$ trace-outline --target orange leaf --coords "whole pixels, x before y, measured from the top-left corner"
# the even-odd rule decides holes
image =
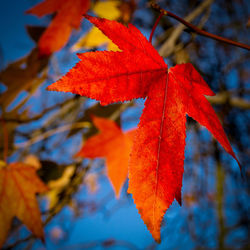
[[[39,17],[56,12],[57,13],[55,17],[49,26],[46,30],[42,35],[38,43],[39,50],[41,55],[49,55],[56,51],[60,50],[67,42],[70,36],[72,29],[73,28],[77,29],[80,25],[81,20],[83,15],[89,8],[90,0],[45,0],[27,11],[27,13],[33,14]]]
[[[25,164],[16,162],[5,166],[0,166],[0,247],[2,246],[8,234],[11,224],[12,220],[15,216],[27,226],[31,232],[39,238],[43,240],[44,236],[43,228],[38,204],[36,200],[35,193],[41,193],[47,191],[47,187],[43,183],[36,175],[36,168],[30,165]]]
[[[123,52],[96,52],[79,54],[80,62],[59,80],[47,88],[52,90],[76,93],[85,96],[98,100],[103,104],[113,103],[119,101],[127,101],[134,98],[147,98],[143,112],[135,136],[129,167],[129,190],[132,194],[136,205],[142,218],[156,241],[160,242],[160,225],[165,212],[175,199],[181,204],[181,197],[186,129],[186,113],[208,129],[230,155],[239,163],[232,149],[220,122],[212,107],[203,95],[215,95],[199,74],[191,64],[181,64],[169,69],[163,59],[141,33],[141,32],[132,25],[126,27],[114,21],[86,16],[86,18],[94,24],[120,48]]]
[[[75,155],[79,156],[91,158],[100,157],[105,157],[107,164],[107,174],[115,192],[117,198],[119,197],[121,189],[127,177],[128,173],[128,169],[129,155],[131,150],[133,137],[135,131],[133,130],[123,133],[121,129],[118,127],[114,121],[103,118],[93,117],[93,122],[96,127],[100,130],[100,133],[88,139],[84,144],[80,151]]]

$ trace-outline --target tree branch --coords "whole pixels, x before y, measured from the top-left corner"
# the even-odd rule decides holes
[[[164,57],[168,57],[171,53],[175,51],[176,46],[176,42],[179,37],[185,28],[185,26],[181,23],[176,27],[174,27],[174,28],[170,35],[167,36],[168,38],[163,44],[159,50],[159,54]],[[210,7],[214,0],[205,0],[196,8],[189,14],[185,17],[185,19],[187,22],[191,22],[198,16],[202,14],[206,9]]]
[[[88,122],[77,122],[79,123],[69,124],[53,129],[49,130],[42,134],[37,136],[38,137],[33,137],[28,141],[19,143],[15,145],[15,148],[19,149],[20,148],[25,148],[31,146],[31,145],[36,143],[49,137],[57,133],[61,133],[71,129],[74,128],[88,128],[92,125]]]
[[[170,12],[165,10],[162,8],[157,4],[153,2],[151,4],[152,8],[156,9],[158,11],[164,15],[167,15],[177,20],[183,24],[187,27],[192,31],[200,35],[222,42],[238,47],[245,49],[250,50],[250,46],[245,44],[241,43],[219,36],[213,34],[200,29],[194,25],[188,22],[176,15]]]
[[[208,96],[206,97],[208,101],[212,104],[217,104],[221,105],[222,104],[229,103],[230,106],[233,107],[241,109],[246,109],[244,110],[250,109],[250,102],[239,97],[232,97],[231,98],[230,93],[226,92],[222,92],[220,93],[219,93],[214,96]]]

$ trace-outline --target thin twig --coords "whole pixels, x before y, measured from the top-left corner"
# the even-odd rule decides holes
[[[158,11],[164,15],[167,15],[177,20],[183,24],[187,27],[192,31],[200,35],[222,42],[238,47],[245,49],[250,50],[250,46],[245,44],[241,43],[219,36],[213,34],[200,29],[196,26],[188,22],[176,15],[170,12],[165,10],[162,8],[157,4],[153,2],[151,4],[152,8],[156,9]]]
[[[212,104],[218,105],[227,103],[232,107],[238,108],[241,109],[246,109],[244,110],[250,109],[250,102],[239,97],[232,97],[229,92],[222,92],[220,93],[219,93],[214,96],[208,96],[206,97],[208,101]]]
[[[34,121],[38,120],[43,117],[43,116],[51,111],[55,110],[57,108],[62,108],[62,106],[63,106],[71,102],[72,102],[73,99],[71,98],[63,102],[58,103],[50,107],[46,108],[40,113],[29,118],[25,118],[9,117],[6,114],[5,121],[8,122],[25,123],[33,122]]]
[[[88,122],[77,122],[79,123],[69,124],[65,125],[58,128],[47,131],[44,133],[25,142],[19,143],[14,146],[17,148],[22,148],[31,146],[31,145],[47,138],[57,133],[61,133],[73,128],[88,128],[92,125]]]
[[[186,26],[181,23],[180,23],[175,27],[173,28],[170,35],[168,34],[167,36],[168,30],[165,33],[165,37],[169,37],[168,38],[162,45],[159,49],[159,54],[164,57],[168,57],[170,55],[175,51],[176,51],[176,44],[178,39],[184,30]],[[210,8],[211,4],[215,1],[213,0],[205,0],[191,12],[184,18],[187,22],[191,22],[196,18],[202,14],[206,9]]]
[[[154,25],[150,35],[149,42],[152,43],[152,38],[155,30],[161,18],[165,13],[163,12],[161,12],[156,21]]]

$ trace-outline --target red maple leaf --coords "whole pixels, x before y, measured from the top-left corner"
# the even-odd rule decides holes
[[[80,150],[76,155],[77,156],[92,158],[101,157],[105,157],[107,165],[107,174],[110,181],[117,197],[119,197],[121,189],[126,179],[128,174],[128,170],[129,156],[131,151],[133,139],[134,133],[135,135],[135,130],[131,130],[124,133],[117,125],[114,121],[108,119],[95,117],[93,115],[93,122],[96,127],[100,130],[100,133],[96,135],[89,138],[84,144]]]
[[[238,161],[232,149],[220,122],[216,114],[204,95],[215,95],[209,87],[191,64],[181,64],[169,69],[163,59],[137,28],[130,24],[128,28],[117,22],[86,16],[88,20],[94,24],[120,48],[123,52],[92,52],[77,55],[82,60],[64,76],[59,80],[48,87],[49,90],[61,91],[74,93],[98,100],[103,104],[107,104],[120,101],[125,101],[135,98],[147,98],[142,116],[135,136],[129,167],[129,190],[132,194],[137,207],[142,218],[156,241],[160,242],[160,225],[165,212],[175,198],[181,205],[181,193],[184,158],[186,113],[208,129],[228,153]]]
[[[42,35],[38,43],[39,50],[41,55],[49,55],[56,51],[60,50],[67,42],[71,34],[72,28],[79,28],[82,17],[86,12],[89,8],[90,0],[45,0],[28,10],[27,13],[33,14],[39,17],[57,12],[55,16],[49,26],[46,30]]]

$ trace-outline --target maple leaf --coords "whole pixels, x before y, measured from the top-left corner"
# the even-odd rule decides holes
[[[139,98],[145,98],[148,94],[151,83],[159,80],[161,76],[166,74],[167,66],[163,59],[137,28],[130,24],[128,28],[121,24],[115,21],[110,21],[106,19],[85,16],[116,44],[122,52],[113,52],[101,51],[78,54],[81,61],[63,77],[48,87],[48,90],[52,90],[68,92],[79,94],[83,96],[87,96],[93,99],[99,100],[102,105]]]
[[[72,51],[77,51],[83,48],[87,49],[91,49],[99,46],[106,45],[108,51],[119,51],[118,47],[106,36],[96,27],[92,27],[89,31],[80,38],[72,47]],[[110,1],[100,1],[96,3],[92,9],[93,12],[97,14],[97,16],[111,20],[116,20],[121,16],[121,12],[118,7],[122,4],[120,1],[108,0]]]
[[[70,92],[98,100],[104,105],[120,101],[127,101],[134,98],[143,98],[147,97],[142,115],[135,136],[129,166],[129,190],[132,194],[136,205],[142,218],[156,241],[160,242],[160,225],[165,212],[175,199],[181,204],[181,192],[183,172],[186,122],[186,113],[208,129],[228,153],[233,156],[240,165],[232,149],[220,122],[212,107],[204,95],[214,95],[210,88],[191,64],[181,64],[169,69],[163,59],[137,28],[130,24],[128,28],[114,21],[86,16],[88,20],[94,24],[120,48],[123,52],[92,52],[77,55],[82,60],[63,77],[47,88],[51,90]]]
[[[0,169],[0,247],[2,246],[6,238],[11,225],[11,221],[15,216],[27,226],[31,232],[39,238],[44,240],[44,235],[40,212],[38,204],[36,200],[35,194],[38,193],[46,192],[47,188],[43,182],[37,177],[36,172],[36,167],[26,164],[18,162],[7,165],[2,162]]]
[[[99,46],[106,45],[107,50],[110,51],[119,51],[118,47],[106,36],[97,28],[96,27],[92,27],[88,32],[81,37],[79,39],[71,48],[72,52],[77,51],[83,48],[87,49],[91,49]],[[118,19],[121,15],[121,10],[118,8],[121,6],[122,2],[114,0],[110,0],[106,1],[100,1],[96,2],[92,10],[97,16],[111,20],[118,20]]]
[[[92,10],[98,17],[105,18],[111,20],[117,20],[121,15],[121,11],[119,8],[122,3],[121,1],[117,0],[109,0],[105,1],[100,1],[96,2]]]
[[[109,39],[97,28],[95,27],[93,27],[89,32],[82,37],[72,46],[71,50],[72,52],[77,51],[84,48],[85,49],[90,49],[95,48],[99,46],[106,45],[107,50],[110,51],[119,51],[118,47]]]
[[[131,151],[133,139],[134,134],[135,130],[131,130],[124,133],[122,131],[117,125],[114,121],[107,119],[93,116],[93,122],[96,127],[100,130],[100,133],[96,135],[91,137],[85,142],[83,146],[80,150],[76,155],[77,156],[92,158],[101,157],[105,157],[107,164],[107,174],[109,179],[111,183],[117,198],[119,197],[121,189],[127,177],[128,173],[128,168],[129,156]]]
[[[28,10],[27,13],[36,15],[39,17],[56,12],[57,13],[55,17],[50,24],[39,40],[38,44],[39,50],[41,55],[49,55],[56,51],[60,50],[67,42],[70,36],[72,29],[75,28],[75,29],[79,28],[82,16],[89,8],[90,0],[45,0]]]

